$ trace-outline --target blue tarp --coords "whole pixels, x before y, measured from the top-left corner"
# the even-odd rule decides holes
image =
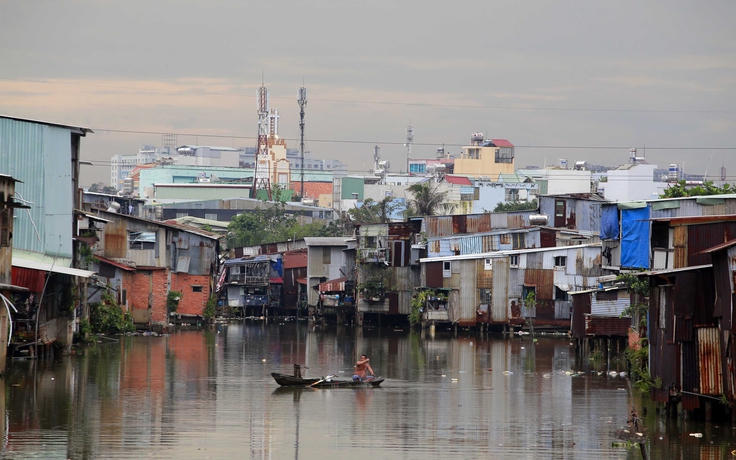
[[[612,239],[616,240],[619,239],[619,228],[618,209],[616,205],[602,206],[600,239]]]
[[[650,212],[649,207],[637,209],[626,209],[621,211],[621,227],[622,231],[621,246],[621,268],[634,268],[649,269],[649,244],[650,240],[649,229],[650,225],[649,220]]]

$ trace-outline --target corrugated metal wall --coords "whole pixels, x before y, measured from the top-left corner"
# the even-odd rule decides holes
[[[514,271],[518,272],[521,271],[517,269],[509,270],[508,258],[500,258],[498,259],[493,259],[493,285],[491,311],[491,320],[495,322],[507,322],[509,318],[509,272]]]
[[[0,171],[23,182],[16,184],[16,193],[28,202],[32,209],[15,211],[13,246],[16,250],[25,250],[68,259],[72,258],[72,234],[74,201],[72,188],[71,153],[71,133],[69,129],[22,121],[0,118]]]
[[[694,266],[710,263],[711,258],[709,253],[702,253],[703,250],[719,245],[736,237],[736,222],[723,222],[704,225],[693,225],[687,226],[687,238],[688,266]]]
[[[453,264],[460,263],[460,274],[457,275],[453,274],[453,278],[458,277],[458,281],[460,309],[460,317],[457,319],[459,324],[465,326],[474,326],[476,323],[476,311],[479,305],[478,298],[478,291],[475,274],[476,260],[465,260],[463,261],[453,261]]]
[[[698,351],[698,359],[700,375],[700,393],[707,395],[716,395],[720,396],[723,392],[721,369],[721,350],[719,336],[719,329],[715,327],[697,329]]]
[[[623,311],[630,305],[630,298],[627,296],[621,296],[615,300],[598,300],[596,295],[594,293],[590,308],[590,313],[595,316],[595,315],[602,316],[619,317]]]

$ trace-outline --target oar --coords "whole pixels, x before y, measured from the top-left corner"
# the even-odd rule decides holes
[[[335,375],[329,375],[325,377],[310,385],[312,387],[320,383],[335,377]]]

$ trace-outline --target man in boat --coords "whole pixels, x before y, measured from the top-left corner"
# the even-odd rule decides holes
[[[353,377],[353,381],[368,381],[373,380],[375,376],[374,372],[369,363],[369,360],[364,353],[357,362],[355,366],[355,369]],[[370,375],[366,375],[369,371]]]

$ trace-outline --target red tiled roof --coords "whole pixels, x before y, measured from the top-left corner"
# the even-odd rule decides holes
[[[445,179],[446,179],[447,184],[448,183],[459,185],[472,185],[472,184],[469,178],[462,176],[457,176],[447,175]]]
[[[492,142],[498,147],[509,147],[513,148],[514,146],[512,143],[505,139],[491,139]]]

